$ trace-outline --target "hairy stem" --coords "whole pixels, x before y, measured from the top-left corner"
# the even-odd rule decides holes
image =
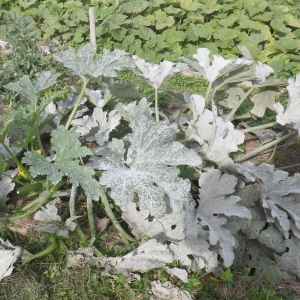
[[[73,185],[72,185],[69,202],[70,214],[71,217],[76,217],[75,204],[77,193],[77,187],[76,187]],[[87,239],[81,228],[76,218],[72,221],[76,224],[75,232],[81,242],[86,242],[87,240]]]
[[[269,128],[274,126],[278,124],[275,120],[274,122],[272,122],[265,124],[251,127],[241,130],[244,134],[245,133],[252,132],[258,130]]]
[[[137,241],[132,237],[122,228],[111,209],[107,198],[102,188],[100,186],[100,196],[105,209],[105,211],[107,215],[111,220],[114,226],[121,236],[125,244],[128,244],[128,241],[136,243]]]
[[[212,82],[209,82],[208,87],[206,92],[205,101],[205,106],[206,108],[209,104],[211,99],[210,95],[212,86]]]
[[[84,82],[83,86],[79,95],[78,96],[77,100],[69,118],[66,125],[65,126],[66,129],[68,130],[74,118],[81,101],[85,91],[86,87],[88,83],[89,82]]]
[[[260,154],[264,151],[280,143],[293,136],[297,134],[297,132],[296,131],[292,131],[284,136],[277,139],[264,145],[263,145],[256,149],[246,154],[240,156],[235,159],[235,162],[241,162],[249,159]]]
[[[295,164],[287,166],[276,168],[276,170],[287,170],[292,169],[298,167],[300,167],[300,163],[296,164]]]
[[[96,235],[96,232],[94,224],[93,211],[93,205],[92,200],[90,196],[87,196],[87,209],[89,225],[92,236],[93,237],[97,236]]]
[[[159,118],[158,105],[158,90],[159,89],[155,88],[155,112],[156,120],[157,124],[159,122]]]
[[[44,191],[44,192],[40,194],[40,196],[35,200],[35,204],[37,205],[34,206],[29,210],[23,214],[9,217],[0,218],[0,221],[11,221],[21,219],[34,213],[35,212],[50,199],[54,192],[48,191]]]

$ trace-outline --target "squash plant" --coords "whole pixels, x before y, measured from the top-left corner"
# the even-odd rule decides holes
[[[211,54],[208,49],[199,48],[193,59],[182,58],[183,63],[175,64],[166,61],[158,65],[152,65],[121,50],[104,51],[102,56],[97,56],[95,46],[87,43],[77,51],[69,50],[54,55],[55,59],[79,77],[82,83],[80,88],[74,87],[65,101],[55,101],[59,93],[44,92],[55,84],[59,74],[54,71],[40,72],[34,82],[25,76],[15,83],[9,84],[5,87],[19,93],[25,100],[4,116],[0,132],[1,170],[0,203],[4,211],[10,194],[18,184],[22,195],[37,195],[34,201],[16,211],[7,210],[8,216],[1,217],[0,221],[12,221],[30,215],[44,224],[38,229],[48,234],[49,247],[39,254],[33,254],[23,251],[22,260],[26,262],[49,253],[59,246],[70,230],[75,230],[80,240],[89,243],[89,247],[67,252],[69,266],[88,263],[103,267],[110,273],[144,272],[152,268],[163,267],[184,281],[188,280],[186,271],[204,268],[208,271],[233,266],[271,272],[278,278],[300,277],[298,246],[300,242],[299,174],[290,177],[287,172],[275,169],[273,165],[263,164],[259,166],[241,162],[299,134],[299,122],[296,116],[299,106],[300,74],[287,82],[270,76],[273,70],[264,64],[255,62],[245,48],[241,48],[245,58],[234,60]],[[123,103],[123,98],[136,94],[130,85],[116,98],[120,101],[115,105],[116,95],[108,85],[103,91],[90,89],[90,80],[105,81],[104,77],[115,77],[118,70],[125,67],[148,80],[157,90],[164,81],[189,66],[210,81],[206,95],[183,95],[180,110],[170,117],[159,111],[158,98],[155,98],[155,110],[147,97]],[[125,243],[138,248],[122,257],[106,258],[99,250],[99,240],[94,226],[93,211],[100,202]],[[267,107],[277,113],[276,122],[242,130],[234,127],[239,107],[249,100],[253,102],[252,115],[263,116]],[[284,125],[286,130],[274,135],[271,140],[249,154],[239,154],[247,132],[254,132],[274,126],[274,123]],[[75,205],[79,188],[86,201],[90,232],[88,237],[83,233],[77,221],[78,215]],[[130,226],[130,233],[120,225],[109,202],[119,206],[123,219]],[[68,209],[60,216],[55,205],[62,195],[69,195]],[[276,97],[286,85],[290,100],[286,108],[276,101]],[[182,268],[169,268],[165,265],[176,260]],[[50,142],[43,141],[43,136],[51,133]],[[9,139],[12,133],[19,135],[16,141]],[[95,147],[87,148],[88,143],[93,143]]]

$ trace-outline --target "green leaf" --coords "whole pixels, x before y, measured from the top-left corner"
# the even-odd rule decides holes
[[[121,13],[136,14],[137,14],[145,10],[149,5],[148,1],[130,1],[129,3],[125,3],[120,5],[119,8]]]
[[[138,15],[138,16],[132,19],[131,20],[132,26],[136,28],[139,28],[141,26],[151,26],[151,22],[149,18],[147,17],[143,17],[145,16]]]
[[[292,27],[299,28],[300,28],[300,22],[290,14],[284,14],[283,17],[284,23],[285,23],[290,26]]]
[[[190,0],[181,0],[180,3],[180,7],[185,10],[190,11],[195,11],[202,7],[202,6],[198,1]],[[212,2],[214,2],[213,0]]]
[[[244,7],[248,12],[250,17],[251,17],[258,13],[264,12],[269,5],[267,1],[263,0],[255,0],[247,1],[249,0],[244,0]]]
[[[14,91],[19,93],[30,100],[34,102],[36,102],[39,96],[38,94],[42,91],[47,89],[53,85],[57,83],[57,79],[60,75],[60,73],[56,73],[53,71],[44,71],[40,73],[37,73],[37,80],[33,82],[32,83],[30,79],[27,75],[20,78],[20,80],[14,83],[10,83],[5,86],[7,88]]]
[[[156,23],[155,26],[157,30],[160,30],[166,27],[170,27],[174,25],[175,21],[173,17],[171,16],[167,16],[167,15],[164,11],[160,10],[156,11],[155,11],[153,15],[154,15]]]
[[[290,37],[280,37],[275,43],[274,49],[278,49],[285,53],[290,52],[298,52],[300,49],[300,45],[299,41]]]
[[[96,180],[93,178],[94,172],[91,168],[79,165],[79,158],[94,154],[86,147],[82,147],[78,139],[80,134],[66,130],[61,124],[56,130],[52,131],[52,137],[51,142],[53,151],[56,153],[55,162],[50,162],[45,158],[37,153],[36,151],[26,152],[22,160],[23,163],[30,165],[30,171],[33,177],[40,175],[47,175],[52,184],[57,184],[62,180],[63,176],[68,176],[70,181],[75,187],[81,185],[87,195],[98,201],[99,197],[99,186]]]
[[[201,164],[201,159],[194,150],[188,149],[178,142],[169,142],[176,131],[165,124],[161,123],[156,123],[144,116],[131,122],[132,134],[127,135],[130,143],[125,159],[124,147],[116,156],[116,152],[103,158],[96,158],[91,165],[100,170],[105,170],[101,178],[100,183],[107,187],[111,187],[111,196],[119,206],[125,206],[135,200],[135,192],[138,196],[138,200],[140,209],[146,209],[154,216],[159,218],[163,217],[166,212],[165,196],[167,195],[170,201],[170,206],[174,212],[181,212],[184,206],[190,206],[192,199],[190,193],[190,181],[182,179],[178,177],[179,170],[174,166],[181,165],[186,165],[197,166]]]
[[[235,23],[239,20],[240,20],[240,16],[233,14],[231,14],[226,17],[226,18],[218,20],[217,21],[221,26],[226,27],[232,27],[234,24]]]
[[[283,20],[279,19],[273,19],[270,23],[272,29],[273,27],[273,30],[278,31],[280,33],[287,33],[291,32],[291,29],[287,28],[283,22]]]
[[[207,24],[200,24],[194,25],[196,24],[190,24],[187,34],[190,39],[192,33],[195,37],[197,41],[198,38],[203,38],[209,40],[215,30],[211,24],[209,23],[205,23]]]
[[[149,40],[155,36],[156,34],[152,29],[142,26],[140,26],[137,32],[137,33],[141,39],[148,40]]]
[[[175,7],[171,5],[169,6],[165,8],[164,7],[164,11],[168,14],[177,14],[182,11],[181,9],[177,8],[175,8]]]
[[[112,37],[116,40],[119,41],[125,40],[124,39],[127,33],[127,29],[126,29],[123,27],[116,29],[111,32]]]

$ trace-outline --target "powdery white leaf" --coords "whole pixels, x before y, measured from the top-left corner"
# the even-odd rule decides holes
[[[11,178],[8,177],[3,174],[1,175],[0,176],[0,210],[4,209],[5,205],[5,203],[9,200],[8,195],[14,189],[15,185]],[[17,175],[18,171],[18,169],[14,169],[16,170],[7,170],[5,173],[8,175],[13,178]]]
[[[280,267],[279,269],[274,257],[273,253],[268,252],[266,247],[261,245],[257,240],[250,240],[239,234],[236,238],[237,238],[237,246],[235,252],[234,268],[237,270],[245,270],[245,268],[254,270],[254,276],[262,276],[262,274],[266,274],[271,275],[274,281],[285,279],[291,279],[291,276]]]
[[[4,240],[0,238],[0,281],[5,277],[10,275],[12,273],[13,269],[13,265],[16,261],[21,255],[23,250],[19,247],[15,247],[8,241],[5,242]]]
[[[277,261],[281,269],[291,274],[296,275],[299,279],[300,275],[300,254],[299,250],[300,246],[300,240],[297,238],[293,237],[293,238],[287,241],[286,242],[286,247],[288,247],[288,251],[280,256],[279,256],[275,254],[276,261]]]
[[[300,229],[300,206],[295,202],[293,197],[288,195],[292,193],[300,193],[300,184],[299,186],[300,179],[299,174],[296,174],[291,178],[287,172],[280,170],[275,170],[274,165],[262,164],[257,167],[250,163],[246,163],[241,166],[241,168],[245,169],[258,179],[261,186],[260,201],[265,211],[268,222],[274,223],[279,228],[286,238],[289,236],[290,224],[289,218],[292,218],[296,226]]]
[[[81,118],[75,119],[71,123],[73,127],[72,130],[78,132],[81,136],[85,137],[87,141],[96,141],[99,146],[103,146],[108,141],[110,132],[116,128],[119,125],[121,117],[119,113],[115,109],[108,113],[104,112],[101,108],[95,107],[92,116],[88,116],[86,115]]]
[[[155,239],[151,239],[146,242],[142,244],[137,248],[133,251],[121,257],[116,263],[115,269],[119,271],[123,270],[127,270],[137,272],[141,272],[143,273],[155,268],[162,268],[165,264],[170,263],[174,261],[174,256],[167,245],[162,245],[164,244],[158,243]]]
[[[185,290],[181,290],[180,288],[175,286],[169,281],[162,283],[159,281],[155,281],[151,282],[151,288],[149,298],[149,300],[164,300],[168,299],[177,300],[193,300],[195,299],[189,292]]]
[[[68,231],[74,231],[76,227],[76,225],[73,221],[78,218],[80,218],[78,216],[74,217],[68,218],[65,223],[60,219],[62,218],[58,215],[58,211],[54,203],[49,203],[45,207],[41,207],[41,210],[37,212],[34,216],[34,219],[42,222],[45,224],[37,228],[38,232],[39,231],[55,234],[58,236],[68,237]]]
[[[150,213],[146,210],[137,210],[135,203],[130,203],[125,207],[121,207],[122,211],[122,219],[125,220],[132,230],[131,232],[139,239],[142,239],[143,237],[154,238],[162,243],[166,241],[179,241],[185,239],[185,226],[184,219],[186,214],[185,211],[177,214],[175,213],[166,213],[164,217],[160,219],[150,218]]]
[[[209,241],[211,245],[215,245],[219,244],[222,249],[220,253],[224,260],[225,267],[229,267],[232,263],[234,258],[233,249],[235,245],[235,239],[231,232],[223,227],[222,226],[228,221],[222,216],[235,216],[244,219],[251,219],[251,213],[246,207],[239,204],[240,198],[231,194],[235,191],[235,187],[237,183],[237,177],[227,174],[221,175],[221,171],[215,169],[211,169],[207,172],[202,174],[199,179],[199,204],[196,216],[199,219],[202,226],[208,226],[209,230]]]
[[[91,150],[86,147],[80,145],[79,139],[79,134],[67,130],[62,126],[60,126],[52,132],[52,138],[51,140],[52,148],[56,154],[55,162],[54,163],[47,161],[47,159],[37,153],[36,151],[26,152],[22,160],[22,162],[30,165],[30,171],[33,177],[40,175],[47,175],[50,181],[54,184],[56,184],[61,181],[63,176],[68,176],[70,181],[75,187],[80,184],[85,191],[85,194],[98,201],[99,197],[99,186],[97,181],[93,178],[94,172],[90,167],[79,165],[79,158],[82,157],[93,154]]]
[[[229,157],[229,153],[238,151],[238,145],[243,143],[245,137],[243,133],[234,129],[233,125],[230,121],[225,123],[221,117],[217,116],[217,109],[213,102],[212,105],[212,111],[205,109],[205,99],[199,95],[192,95],[191,97],[193,114],[193,119],[190,123],[190,128],[192,131],[191,137],[195,139],[201,146],[201,153],[205,159],[212,161],[222,166],[226,166],[233,165],[233,160]]]
[[[102,56],[96,56],[96,46],[90,43],[85,45],[78,49],[77,54],[73,49],[69,49],[63,52],[58,53],[53,56],[55,60],[62,63],[65,67],[69,68],[85,82],[87,82],[92,78],[96,78],[102,75],[110,77],[114,77],[117,75],[116,70],[119,70],[124,67],[128,67],[132,65],[130,60],[125,51],[117,49],[115,49],[111,52],[104,48]]]
[[[260,91],[250,98],[250,100],[254,103],[254,107],[251,109],[251,113],[256,116],[259,117],[263,117],[267,108],[274,110],[275,101],[277,97],[281,94],[281,92],[277,90],[271,89],[268,87],[264,88],[261,88]]]
[[[189,281],[188,278],[188,274],[186,270],[182,269],[176,267],[172,268],[165,267],[165,271],[166,270],[168,274],[173,275],[174,275],[179,278],[182,282],[187,283]]]
[[[193,67],[198,71],[212,84],[215,80],[224,75],[235,70],[243,68],[244,66],[248,66],[252,64],[252,61],[247,59],[241,59],[241,58],[234,60],[232,59],[226,60],[222,57],[218,55],[214,55],[210,59],[210,50],[206,48],[197,48],[197,53],[192,56],[197,60],[196,64],[194,61],[191,65]],[[183,60],[189,63],[193,61],[188,60],[184,58]]]
[[[138,197],[138,204],[141,210],[148,209],[152,216],[159,218],[163,217],[166,211],[165,195],[169,196],[170,206],[175,213],[181,212],[184,205],[191,205],[192,199],[190,192],[190,181],[178,178],[179,170],[173,166],[182,165],[199,166],[202,161],[198,154],[194,150],[185,148],[181,143],[170,141],[175,132],[176,132],[167,125],[163,123],[156,123],[150,120],[145,116],[141,116],[140,120],[135,120],[130,123],[133,132],[128,135],[129,146],[125,160],[124,155],[109,155],[103,158],[96,158],[93,163],[89,164],[95,168],[106,171],[101,176],[100,183],[107,187],[111,187],[111,196],[119,206],[124,206],[133,201],[136,193]]]
[[[286,251],[286,246],[284,242],[284,238],[283,234],[279,231],[275,225],[271,224],[270,224],[268,228],[265,230],[261,231],[257,239],[260,243],[270,248],[276,252],[278,253],[282,253]]]
[[[38,93],[44,90],[45,90],[53,85],[57,82],[57,79],[60,75],[60,73],[56,73],[53,71],[44,71],[40,73],[37,73],[37,80],[33,82],[30,79],[27,75],[20,78],[19,81],[12,83],[7,84],[5,87],[22,95],[35,103],[38,99]]]
[[[199,269],[203,269],[205,268],[208,272],[216,268],[218,265],[217,253],[210,250],[210,244],[206,241],[202,239],[187,237],[187,238],[178,243],[171,243],[169,246],[174,254],[174,259],[179,261],[182,265],[187,267],[191,267],[193,261],[191,257],[192,255]]]
[[[135,55],[133,55],[132,58],[136,68],[128,68],[132,71],[139,76],[147,80],[148,82],[153,88],[158,89],[163,83],[165,81],[176,74],[188,69],[188,66],[184,63],[178,63],[176,64],[172,62],[168,61],[163,61],[158,65],[149,63],[144,60],[139,58]]]
[[[143,115],[145,115],[147,111],[148,111],[151,104],[151,103],[148,102],[146,97],[144,97],[139,101],[134,101],[127,105],[123,105],[122,110],[121,108],[120,112],[123,118],[127,121],[138,119]]]
[[[10,143],[9,137],[6,135],[5,134],[4,143],[16,157],[22,150],[22,148],[15,147],[12,145]],[[0,146],[0,154],[3,154],[4,160],[8,160],[12,158],[11,157],[7,151],[1,143]]]
[[[243,98],[245,95],[245,93],[243,89],[239,87],[233,86],[235,87],[230,87],[229,89],[225,91],[228,96],[227,96],[225,100],[219,101],[217,103],[227,108],[229,108],[231,109],[237,106]]]
[[[295,81],[293,78],[289,78],[287,89],[289,96],[288,104],[286,108],[284,110],[283,104],[279,103],[274,104],[274,108],[277,114],[276,119],[277,122],[282,125],[291,124],[297,131],[298,129],[298,135],[300,135],[300,117],[299,119],[300,111],[300,73],[297,73]]]
[[[105,260],[104,263],[102,257],[94,257],[94,252],[92,247],[87,247],[85,248],[80,248],[74,251],[67,251],[67,267],[69,268],[78,267],[78,265],[84,266],[86,264],[98,266],[100,265],[102,268],[105,264]]]
[[[272,68],[267,65],[260,62],[257,62],[255,65],[255,74],[256,80],[254,83],[254,85],[259,85],[265,82],[267,77],[274,72],[273,68]]]

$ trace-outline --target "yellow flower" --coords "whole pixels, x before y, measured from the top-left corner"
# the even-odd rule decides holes
[[[25,177],[24,174],[25,176],[24,171],[24,170],[19,167],[18,168],[18,175],[23,176],[21,177]]]
[[[42,155],[42,150],[37,150],[37,153],[40,155]]]

